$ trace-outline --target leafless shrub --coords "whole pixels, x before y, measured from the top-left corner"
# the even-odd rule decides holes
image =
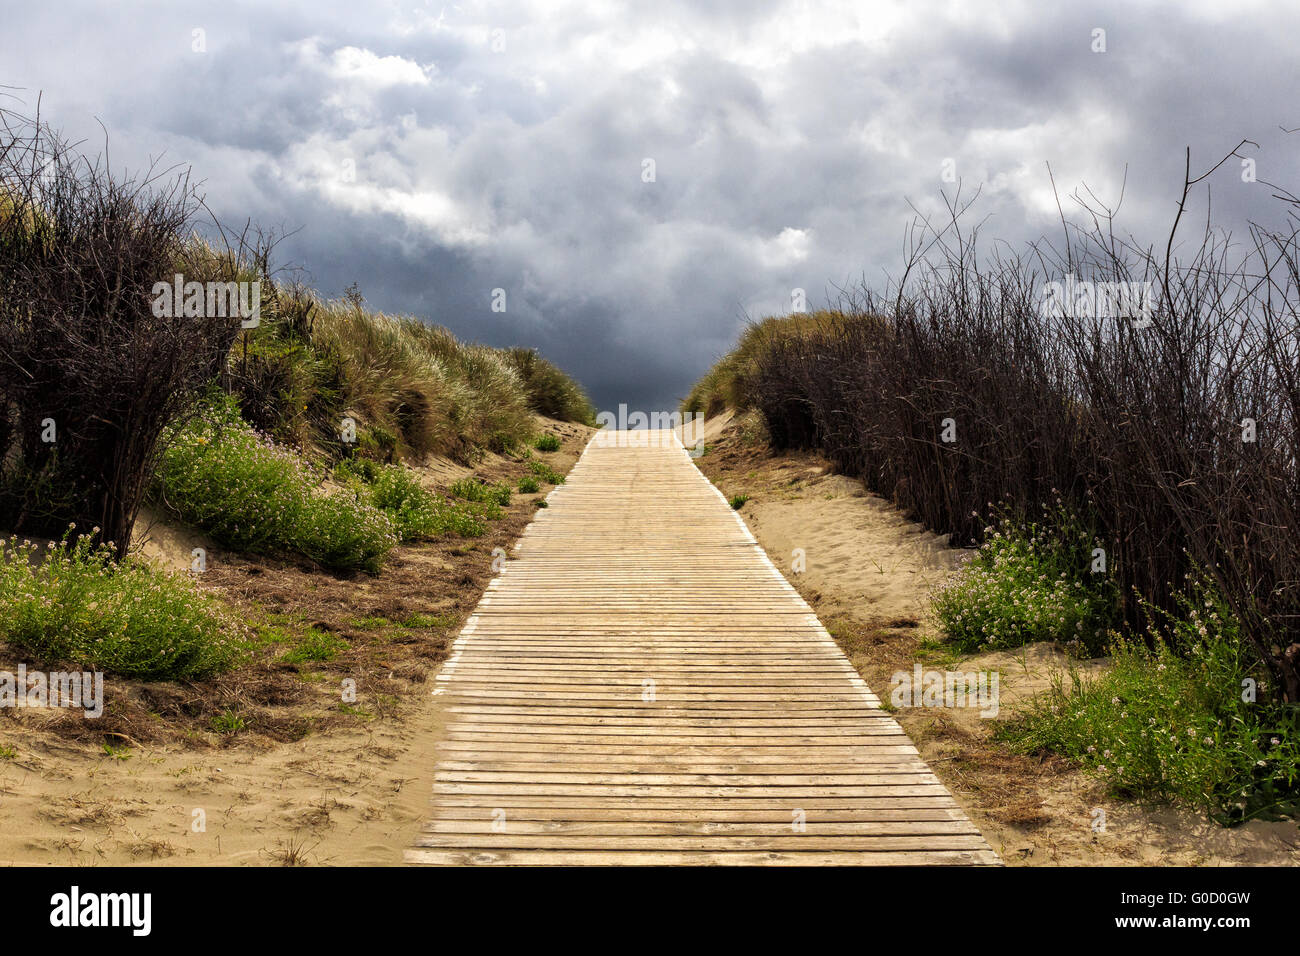
[[[154,313],[154,285],[181,273],[187,281],[235,281],[259,261],[243,236],[218,255],[206,244],[193,242],[191,229],[203,203],[184,172],[150,169],[138,177],[114,174],[105,157],[86,158],[40,121],[0,111],[0,526],[56,536],[70,515],[85,528],[93,526],[124,555],[152,469],[160,433],[220,371],[239,326],[239,316],[158,317]]]
[[[951,221],[941,229],[919,222],[904,279],[880,294],[865,288],[847,291],[835,329],[769,337],[758,358],[754,396],[776,445],[820,447],[844,470],[961,542],[981,539],[989,502],[1032,513],[1056,501],[1094,525],[1108,552],[1109,566],[1127,596],[1125,613],[1134,625],[1143,621],[1142,600],[1169,610],[1188,573],[1208,573],[1235,613],[1249,646],[1269,670],[1281,700],[1300,701],[1300,324],[1300,246],[1294,197],[1281,195],[1292,208],[1286,229],[1252,225],[1247,255],[1234,260],[1227,237],[1207,227],[1187,259],[1174,256],[1178,220],[1162,250],[1115,237],[1112,211],[1081,198],[1089,223],[1066,225],[1063,249],[1040,242],[1018,257],[1005,254],[980,262],[976,234],[961,233],[962,205],[950,204]],[[1081,309],[1045,318],[1042,306],[1046,284],[1073,275],[1080,281],[1148,284],[1154,295],[1148,322]],[[1189,164],[1179,215],[1193,185]]]

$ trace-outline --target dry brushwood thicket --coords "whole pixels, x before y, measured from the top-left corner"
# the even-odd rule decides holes
[[[187,239],[203,206],[185,174],[149,172],[137,178],[114,177],[104,161],[85,158],[44,125],[0,111],[0,527],[55,536],[71,517],[126,554],[165,426],[180,416],[221,369],[239,328],[238,318],[200,316],[180,322],[156,316],[151,306],[155,282],[179,272],[196,281],[232,281],[264,252],[239,240],[232,255],[216,256]]]
[[[963,234],[961,217],[970,204],[950,203],[951,222],[938,229],[926,222],[911,234],[911,255],[901,281],[884,291],[848,290],[839,309],[756,323],[687,398],[685,410],[715,412],[726,405],[760,410],[775,447],[816,448],[845,472],[961,545],[985,540],[990,507],[1032,516],[1055,500],[1099,536],[1121,595],[1123,618],[1140,628],[1154,608],[1175,614],[1187,576],[1207,575],[1230,608],[1268,676],[1266,692],[1276,700],[1300,702],[1300,272],[1300,203],[1282,191],[1288,226],[1251,226],[1245,256],[1209,225],[1190,249],[1179,241],[1177,220],[1166,243],[1145,247],[1116,236],[1111,211],[1084,200],[1088,223],[1066,225],[1063,244],[1035,243],[1022,254],[979,258],[978,230]],[[1045,283],[1069,276],[1079,283],[1140,283],[1150,290],[1150,314],[1144,318],[1079,307],[1045,319],[1043,309]],[[1197,182],[1188,171],[1178,218]]]

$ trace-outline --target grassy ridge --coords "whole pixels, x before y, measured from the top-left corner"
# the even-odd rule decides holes
[[[243,414],[253,425],[282,441],[318,448],[337,458],[350,450],[340,436],[347,418],[356,428],[356,448],[362,455],[390,461],[441,455],[469,464],[485,450],[504,452],[533,439],[533,413],[590,424],[595,412],[578,384],[529,349],[498,349],[460,342],[445,328],[367,310],[355,290],[341,299],[326,300],[299,286],[280,289],[273,285],[260,327],[243,331],[232,350],[226,376],[227,388],[239,398]]]

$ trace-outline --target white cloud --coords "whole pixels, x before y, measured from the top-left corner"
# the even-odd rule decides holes
[[[775,237],[765,240],[759,240],[756,244],[757,258],[764,268],[777,269],[805,261],[808,257],[811,243],[811,234],[809,230],[786,227]]]
[[[335,50],[331,58],[331,75],[338,79],[354,82],[359,81],[375,87],[402,85],[428,85],[431,74],[437,69],[433,66],[424,66],[398,56],[380,56],[369,50],[350,46]]]

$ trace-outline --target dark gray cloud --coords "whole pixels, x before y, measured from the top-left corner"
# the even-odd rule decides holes
[[[357,281],[373,307],[419,315],[481,342],[534,345],[585,382],[601,407],[669,408],[742,328],[743,316],[785,311],[797,286],[817,305],[834,285],[897,272],[909,205],[938,212],[943,161],[950,159],[967,190],[979,184],[985,236],[1021,242],[1058,229],[1046,163],[1064,194],[1085,182],[1111,201],[1128,171],[1122,226],[1147,242],[1160,241],[1172,215],[1187,145],[1197,166],[1208,166],[1244,136],[1258,141],[1259,178],[1300,185],[1299,136],[1278,129],[1300,125],[1291,76],[1300,14],[1292,4],[947,2],[837,3],[736,0],[617,3],[178,3],[157,1],[122,10],[86,1],[6,9],[0,40],[0,78],[32,108],[39,91],[47,119],[97,146],[107,125],[115,163],[139,167],[156,156],[192,166],[219,216],[297,229],[279,248],[283,262],[301,264],[327,295]],[[1274,222],[1281,214],[1262,186],[1243,183],[1234,162],[1213,178],[1215,218],[1239,232],[1250,218]],[[507,313],[489,309],[494,288],[507,290]],[[1090,50],[1096,28],[1106,30],[1106,53]],[[655,161],[655,182],[641,181],[646,159]]]

